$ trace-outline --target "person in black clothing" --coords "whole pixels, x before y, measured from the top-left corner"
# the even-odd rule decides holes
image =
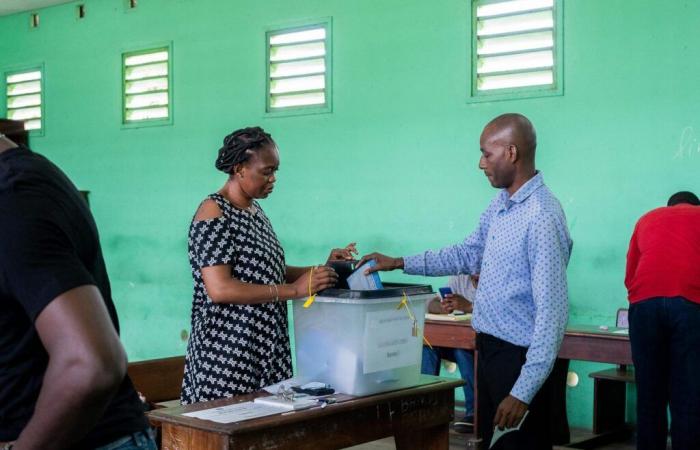
[[[21,142],[26,135],[19,122],[0,120],[0,331],[0,448],[27,449],[97,449],[109,445],[111,449],[156,449],[141,403],[126,372],[127,360],[118,335],[119,326],[95,223],[85,201],[64,173],[47,159],[3,135],[7,134]]]

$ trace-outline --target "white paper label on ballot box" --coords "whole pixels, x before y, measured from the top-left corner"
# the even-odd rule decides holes
[[[363,370],[364,374],[409,366],[417,364],[416,343],[417,337],[412,336],[412,321],[404,310],[393,310],[366,313],[364,340],[364,359]]]

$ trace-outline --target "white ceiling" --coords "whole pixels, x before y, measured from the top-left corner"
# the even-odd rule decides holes
[[[3,16],[25,11],[31,11],[46,7],[64,3],[69,3],[73,0],[0,0],[0,16]]]

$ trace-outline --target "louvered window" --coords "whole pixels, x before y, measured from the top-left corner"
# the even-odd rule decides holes
[[[557,12],[558,0],[526,0],[490,1],[474,1],[473,8],[473,36],[472,95],[476,96],[520,92],[548,91],[553,92],[559,90],[561,85],[559,65],[561,56],[557,21],[561,17]]]
[[[26,130],[41,130],[43,127],[43,100],[42,71],[38,69],[33,70],[10,73],[6,75],[6,92],[7,118],[24,122]]]
[[[170,47],[123,54],[123,124],[146,123],[169,123],[172,115],[171,102],[172,95],[171,82],[171,68]]]
[[[271,31],[267,33],[268,62],[267,101],[267,112],[288,110],[311,110],[324,111],[330,108],[330,22],[326,22],[307,26],[289,29]]]

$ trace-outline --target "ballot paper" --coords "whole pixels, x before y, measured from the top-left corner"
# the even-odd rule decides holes
[[[369,260],[357,269],[350,275],[348,276],[347,281],[348,285],[351,290],[376,290],[383,288],[378,272],[374,272],[368,275],[364,273],[368,268],[376,266],[376,260]]]
[[[260,403],[255,403],[248,401],[225,406],[213,408],[182,414],[184,416],[221,423],[229,423],[238,422],[271,415],[279,414],[285,410],[278,407]]]
[[[494,427],[494,431],[492,439],[488,449],[491,449],[500,438],[504,435],[511,432],[519,430],[527,417],[529,413],[528,409],[519,423],[516,427],[509,428],[505,428],[501,430],[496,426]]]

